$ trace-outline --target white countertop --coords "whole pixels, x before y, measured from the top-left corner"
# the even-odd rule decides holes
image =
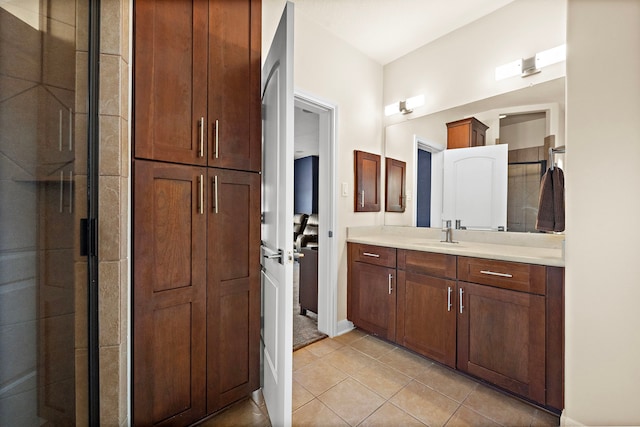
[[[563,244],[565,235],[522,233],[492,232],[453,230],[453,240],[460,243],[449,243],[441,242],[441,230],[429,228],[382,226],[373,227],[348,227],[347,232],[347,242],[447,254],[552,266],[564,267]]]

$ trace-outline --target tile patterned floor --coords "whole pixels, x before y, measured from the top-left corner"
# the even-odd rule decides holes
[[[292,420],[294,426],[530,426],[559,426],[558,417],[500,393],[455,372],[384,341],[356,330],[342,336],[322,340],[294,352],[293,357],[293,408]],[[257,394],[254,398],[235,405],[201,425],[206,427],[221,426],[270,426],[264,403]]]

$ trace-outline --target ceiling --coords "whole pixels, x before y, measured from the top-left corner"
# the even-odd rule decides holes
[[[380,64],[385,65],[408,53],[480,18],[510,3],[515,0],[294,0],[296,14],[301,14],[347,42]]]

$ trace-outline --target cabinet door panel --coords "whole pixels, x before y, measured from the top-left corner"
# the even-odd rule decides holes
[[[506,389],[539,402],[545,402],[545,299],[541,296],[468,283],[459,281],[459,287],[462,291],[462,311],[459,315],[458,332],[458,369],[487,380]]]
[[[442,279],[427,275],[398,271],[398,317],[397,342],[419,353],[452,367],[455,367],[456,353],[456,318],[455,299],[456,285],[455,281]]]
[[[205,361],[206,353],[205,297],[206,227],[205,216],[200,210],[200,198],[205,196],[200,190],[200,179],[204,172],[201,168],[137,160],[134,165],[134,226],[133,246],[135,263],[133,267],[134,288],[133,295],[133,417],[135,425],[189,424],[205,415]]]
[[[376,212],[380,211],[380,181],[381,159],[380,155],[354,150],[355,174],[356,180],[355,184],[354,207],[354,212]]]
[[[405,189],[406,163],[401,161],[389,158],[385,158],[385,211],[390,212],[405,212]]]
[[[261,23],[259,2],[248,0],[237,0],[231,1],[215,0],[210,2],[209,17],[209,88],[210,146],[208,163],[212,166],[256,171],[260,170],[261,158],[260,144],[261,120],[260,85],[261,61],[260,57],[261,41],[260,27]]]
[[[135,29],[134,34],[134,121],[135,157],[191,164],[205,165],[206,132],[202,132],[202,151],[199,124],[200,118],[207,120],[206,104],[207,82],[207,2],[202,0],[157,2],[152,0],[137,0],[134,4]]]
[[[207,411],[213,412],[247,395],[259,387],[260,297],[259,266],[260,222],[260,179],[257,173],[210,169],[208,182],[211,187],[210,195],[211,201],[208,206],[208,245],[207,310],[208,386]]]
[[[350,303],[352,320],[355,325],[374,334],[390,340],[395,340],[396,308],[395,269],[376,266],[358,262],[352,263],[351,281],[352,285],[351,294],[352,301]]]

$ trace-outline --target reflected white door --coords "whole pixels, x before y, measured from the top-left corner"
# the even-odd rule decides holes
[[[445,150],[444,155],[443,201],[443,220],[461,220],[462,226],[472,229],[497,230],[501,227],[506,231],[507,205],[507,196],[508,144]]]
[[[294,126],[293,55],[293,4],[288,2],[285,8],[262,71],[263,137],[262,198],[263,219],[262,226],[262,269],[261,280],[263,296],[263,392],[272,426],[291,426],[292,394],[293,253],[293,182]]]

